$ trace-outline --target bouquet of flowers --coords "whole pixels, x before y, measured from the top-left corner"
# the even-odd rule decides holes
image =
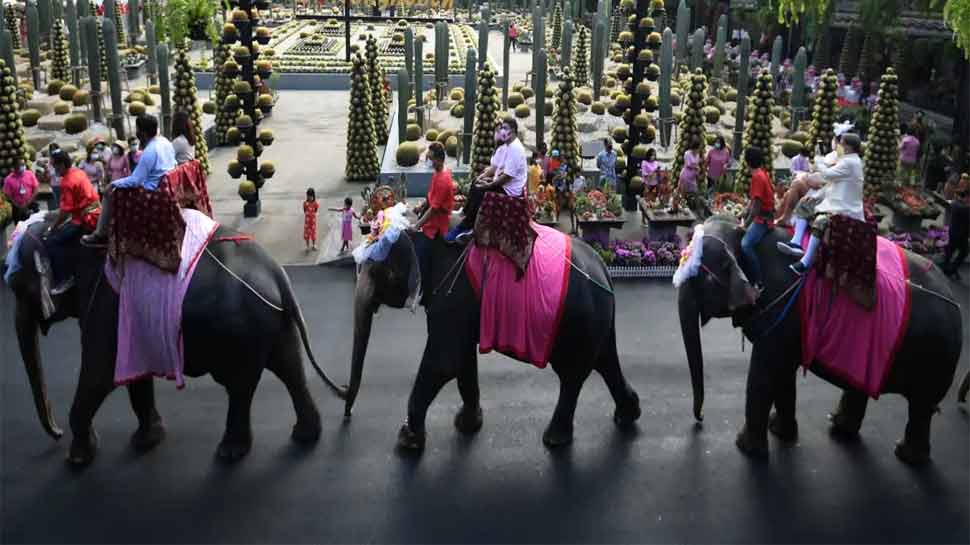
[[[918,189],[904,186],[900,186],[895,189],[895,193],[891,197],[889,205],[898,213],[913,216],[921,216],[925,218],[934,218],[939,215],[939,210],[935,206],[931,205],[929,201]]]
[[[581,221],[614,220],[622,216],[622,204],[620,196],[608,189],[601,190],[595,189],[577,194],[575,200],[575,212],[577,216]]]
[[[737,193],[716,193],[711,203],[711,210],[716,214],[731,216],[739,221],[744,217],[749,204],[748,199],[745,195]]]

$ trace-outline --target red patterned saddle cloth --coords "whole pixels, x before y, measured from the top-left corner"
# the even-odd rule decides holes
[[[116,262],[127,256],[143,259],[165,271],[175,273],[179,270],[181,248],[186,226],[179,209],[188,208],[197,210],[212,218],[211,204],[208,196],[204,171],[197,159],[178,166],[163,177],[155,191],[149,191],[143,188],[120,188],[113,192],[108,251],[109,257]]]
[[[478,211],[474,229],[476,246],[485,249],[491,248],[497,250],[515,265],[520,276],[527,270],[537,234],[531,223],[531,215],[528,199],[520,197],[511,197],[503,193],[487,192]]]
[[[836,294],[844,290],[851,299],[866,310],[872,310],[876,297],[877,242],[878,230],[875,224],[856,220],[843,215],[831,215],[823,239],[818,268],[825,278],[832,281],[832,288]]]

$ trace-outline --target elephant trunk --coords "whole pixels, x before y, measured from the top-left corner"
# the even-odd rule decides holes
[[[44,431],[57,441],[64,433],[56,424],[48,397],[40,355],[38,332],[38,325],[33,315],[29,310],[29,304],[17,298],[15,317],[18,342],[21,354],[30,384],[37,413]]]
[[[372,284],[363,272],[358,280],[355,296],[354,313],[354,332],[350,384],[346,387],[345,402],[345,418],[349,418],[361,384],[364,361],[369,342],[375,307]]]
[[[678,307],[682,336],[687,354],[693,393],[693,410],[695,418],[698,422],[703,421],[704,387],[703,364],[703,358],[700,340],[700,315],[698,303],[695,295],[689,284],[679,287],[678,298]]]

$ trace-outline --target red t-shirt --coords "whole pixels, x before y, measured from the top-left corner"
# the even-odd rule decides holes
[[[427,197],[429,206],[432,210],[431,215],[422,227],[422,232],[432,240],[439,235],[443,236],[447,234],[449,227],[449,218],[454,206],[455,187],[449,170],[446,168],[433,174]]]
[[[761,200],[761,215],[754,217],[754,222],[765,224],[772,228],[775,208],[774,203],[774,189],[771,181],[767,173],[764,169],[759,168],[753,171],[751,175],[750,198],[752,202],[756,199]]]
[[[95,228],[100,211],[100,207],[85,213],[85,209],[94,203],[99,203],[99,196],[84,171],[72,166],[61,178],[60,210],[71,214],[71,222],[91,231]]]

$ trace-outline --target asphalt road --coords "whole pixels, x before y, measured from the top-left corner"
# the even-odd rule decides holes
[[[254,449],[243,462],[227,468],[213,459],[228,405],[223,390],[209,378],[192,380],[182,392],[165,382],[156,382],[158,404],[168,426],[168,439],[154,451],[139,457],[127,445],[135,424],[124,390],[113,393],[95,419],[102,446],[94,465],[76,474],[63,463],[69,437],[53,443],[37,423],[13,334],[10,293],[0,288],[2,384],[2,542],[236,542],[913,542],[967,542],[969,536],[968,413],[956,404],[955,383],[933,423],[933,464],[915,471],[896,460],[891,449],[906,425],[906,402],[892,395],[871,403],[859,443],[844,445],[828,437],[826,418],[840,392],[812,375],[798,378],[799,444],[785,448],[772,439],[770,460],[757,463],[742,456],[732,444],[742,418],[748,353],[740,352],[740,335],[725,321],[712,322],[704,330],[707,385],[706,419],[702,427],[692,421],[688,372],[676,320],[675,295],[668,282],[639,282],[618,286],[618,342],[625,373],[641,398],[643,414],[635,433],[623,434],[611,424],[612,402],[601,378],[592,376],[580,397],[574,445],[551,453],[539,439],[559,394],[555,375],[493,354],[479,359],[485,428],[471,439],[457,435],[450,422],[460,402],[453,382],[441,393],[428,415],[428,450],[419,458],[398,456],[393,446],[426,334],[422,312],[382,310],[375,324],[362,390],[351,423],[342,422],[342,404],[314,378],[312,387],[323,413],[324,434],[315,448],[303,449],[288,440],[294,417],[285,388],[270,373],[265,374],[253,406]],[[351,344],[351,272],[324,268],[290,268],[290,273],[309,323],[318,358],[342,380],[348,373]],[[41,343],[51,396],[60,424],[65,427],[78,371],[78,329],[74,323],[62,323]],[[959,300],[969,301],[965,283],[958,288]],[[966,339],[959,374],[967,370]]]

